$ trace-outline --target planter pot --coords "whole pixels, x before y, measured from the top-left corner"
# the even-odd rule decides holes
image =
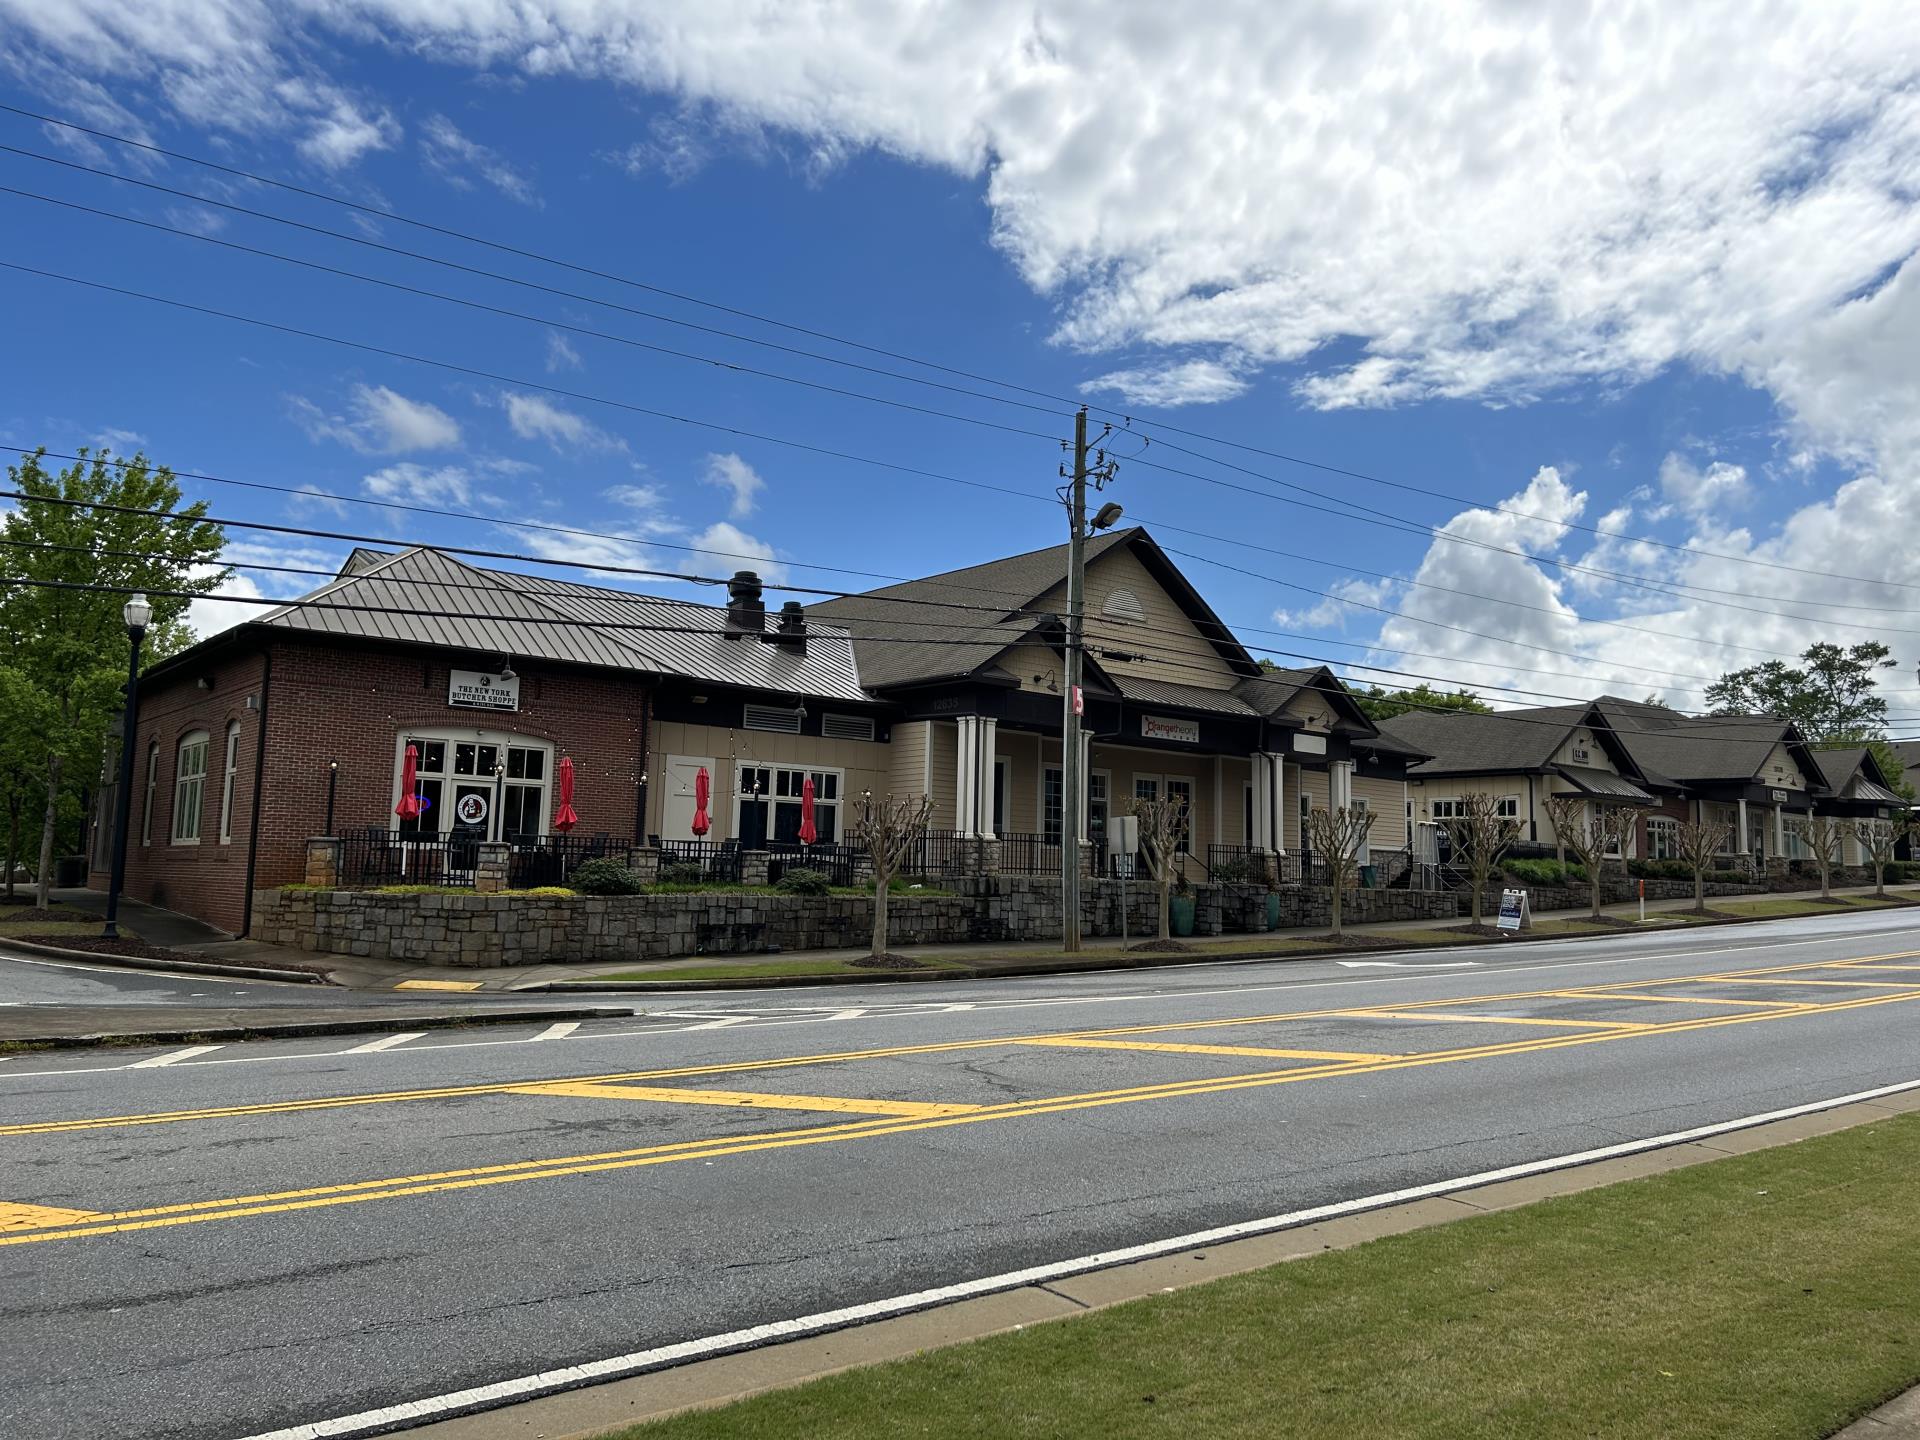
[[[1265,898],[1265,907],[1266,927],[1269,932],[1279,928],[1281,909],[1281,897],[1276,893],[1268,893]]]
[[[1195,920],[1195,903],[1194,898],[1174,896],[1169,900],[1169,928],[1172,935],[1182,937],[1192,936]]]

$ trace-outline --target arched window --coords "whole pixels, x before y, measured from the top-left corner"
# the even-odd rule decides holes
[[[158,743],[150,742],[148,751],[142,825],[142,846],[150,845],[152,839],[153,815],[156,798],[158,751]]]
[[[209,737],[206,731],[191,731],[179,741],[175,779],[175,798],[172,829],[172,843],[176,845],[197,845],[200,840],[201,814],[208,759]]]
[[[233,832],[233,806],[238,764],[241,728],[238,720],[229,722],[226,731],[221,799],[220,844],[231,843]]]

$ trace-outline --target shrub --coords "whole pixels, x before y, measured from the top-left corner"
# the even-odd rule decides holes
[[[827,895],[830,889],[829,877],[821,871],[805,867],[795,867],[785,870],[774,888],[780,893],[788,895],[811,896]]]
[[[704,871],[698,862],[681,861],[660,865],[658,872],[658,883],[663,885],[696,886],[700,885],[704,878]]]
[[[1659,878],[1679,880],[1691,880],[1693,871],[1684,863],[1676,860],[1636,860],[1627,861],[1628,875],[1641,878]]]
[[[612,859],[601,858],[585,861],[575,869],[569,881],[571,889],[577,893],[591,895],[628,895],[640,893],[644,887],[638,875],[624,865]]]
[[[1243,858],[1231,858],[1222,861],[1213,867],[1210,878],[1216,883],[1225,884],[1244,883],[1254,879],[1254,869],[1251,861]]]
[[[1728,869],[1717,869],[1705,872],[1704,879],[1709,882],[1731,884],[1745,884],[1750,883],[1751,877],[1740,871]]]
[[[1909,883],[1920,878],[1920,862],[1912,861],[1891,861],[1884,867],[1885,880],[1897,883]]]
[[[1503,867],[1507,873],[1518,879],[1535,885],[1556,886],[1587,883],[1588,877],[1584,867],[1558,860],[1542,859],[1512,859],[1504,862]]]

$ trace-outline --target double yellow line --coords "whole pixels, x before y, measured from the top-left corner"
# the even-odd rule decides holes
[[[945,1115],[864,1121],[469,1168],[89,1215],[86,1220],[0,1234],[0,1246],[113,1234],[422,1195],[821,1144],[831,1144],[955,1126],[1037,1117],[1105,1106],[1174,1099],[1486,1059],[1738,1025],[1760,1024],[1920,999],[1920,989],[1784,1008],[1696,1018],[1617,1031],[1575,1034],[1387,1058],[1375,1062],[1325,1064],[1040,1098]],[[1001,1040],[990,1043],[1046,1043],[1046,1037],[1026,1037],[1023,1042]],[[1367,1012],[1329,1011],[1314,1014],[1350,1014]]]

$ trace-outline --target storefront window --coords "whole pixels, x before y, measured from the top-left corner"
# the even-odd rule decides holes
[[[1655,860],[1674,860],[1679,858],[1677,822],[1670,818],[1650,817],[1647,822],[1648,858]]]
[[[843,775],[841,771],[768,766],[742,766],[739,775],[735,832],[744,848],[757,849],[769,843],[799,844],[804,783],[810,775],[815,783],[814,814],[817,844],[835,843],[838,837],[837,818]]]
[[[1059,845],[1062,841],[1064,831],[1063,816],[1063,770],[1059,767],[1045,767],[1043,774],[1042,824],[1043,843],[1050,845]]]
[[[417,753],[415,793],[423,803],[419,817],[395,821],[402,834],[439,835],[457,830],[483,838],[525,842],[544,835],[547,829],[546,795],[550,772],[550,746],[540,742],[414,735],[404,738],[401,749],[413,744]]]
[[[172,836],[172,843],[179,845],[199,844],[201,815],[209,740],[206,731],[195,731],[182,739],[177,757]]]

